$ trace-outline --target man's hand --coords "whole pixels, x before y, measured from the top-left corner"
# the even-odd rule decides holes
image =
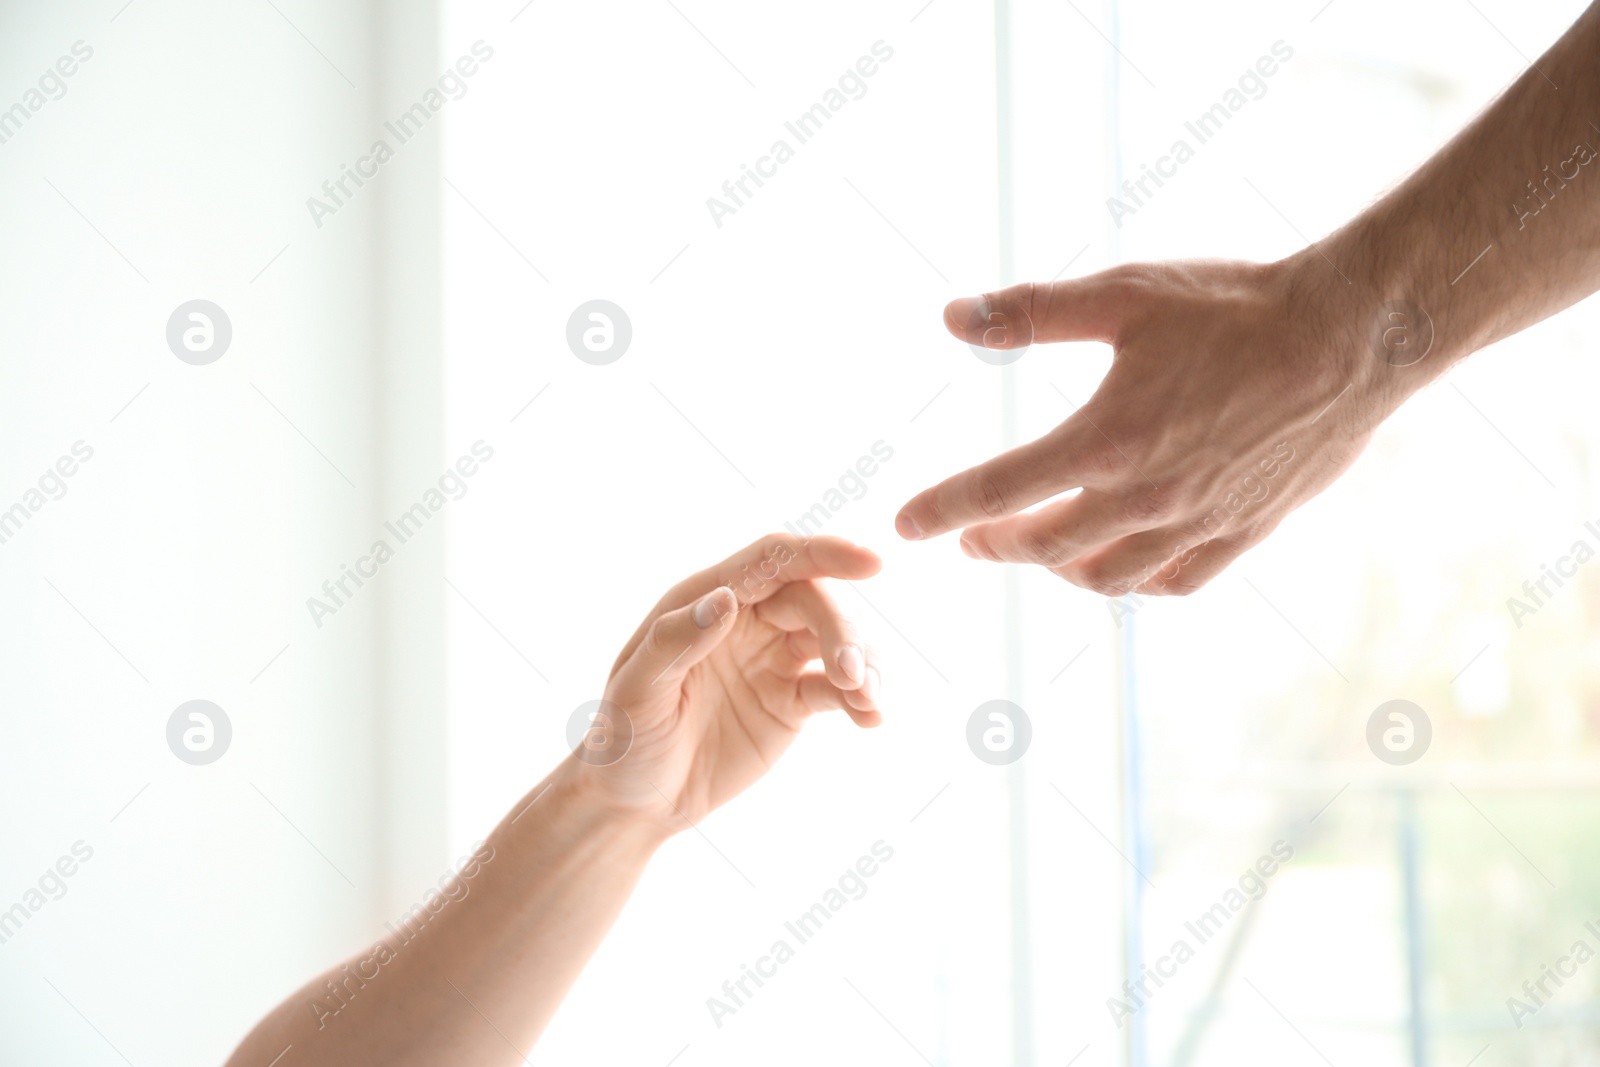
[[[601,746],[589,759],[580,747],[576,771],[619,812],[642,815],[677,832],[746,789],[772,766],[813,712],[842,707],[860,727],[876,726],[882,719],[876,703],[881,677],[872,652],[819,582],[823,578],[862,579],[876,574],[882,564],[872,552],[835,537],[818,537],[805,542],[788,535],[772,535],[674,587],[642,623],[617,660],[606,688],[607,713],[618,719],[589,734]],[[614,762],[603,746],[627,750]],[[818,659],[823,669],[806,669]]]
[[[1361,452],[1375,427],[1403,396],[1392,367],[1373,355],[1358,295],[1325,260],[1309,252],[1278,264],[1196,261],[1119,267],[1090,277],[1047,285],[1023,284],[982,297],[954,301],[945,310],[946,327],[965,342],[1000,349],[1031,342],[1098,341],[1113,345],[1114,363],[1095,394],[1050,434],[946,480],[907,502],[896,520],[901,536],[918,540],[962,528],[962,550],[977,559],[1040,564],[1073,583],[1111,597],[1127,593],[1186,594],[1197,590],[1275,528],[1286,515],[1331,483]],[[1031,512],[1017,513],[1072,489],[1081,491]]]
[[[946,326],[966,342],[1004,350],[1035,342],[1093,340],[1113,345],[1114,364],[1094,396],[1049,435],[947,480],[908,502],[896,521],[901,535],[917,540],[963,527],[962,548],[978,558],[1042,564],[1070,581],[1102,593],[1189,593],[1201,587],[1354,462],[1375,429],[1404,399],[1477,350],[1541,320],[1600,288],[1599,84],[1593,58],[1600,53],[1600,2],[1595,2],[1567,33],[1466,128],[1403,182],[1334,234],[1279,263],[1193,262],[1132,265],[1053,285],[1020,285],[981,299],[957,300],[946,309]],[[1024,515],[1022,510],[1073,489],[1077,494]]]

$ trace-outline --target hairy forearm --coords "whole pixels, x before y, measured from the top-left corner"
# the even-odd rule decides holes
[[[666,831],[647,822],[616,817],[586,794],[576,761],[568,760],[518,803],[442,895],[430,893],[428,913],[396,918],[372,947],[306,984],[262,1021],[235,1053],[229,1065],[264,1065],[292,1045],[286,1065],[439,1064],[506,1065],[521,1063],[620,911]]]
[[[1356,370],[1373,376],[1366,384],[1399,399],[1442,374],[1455,362],[1578,301],[1600,287],[1600,4],[1596,4],[1544,55],[1479,116],[1413,174],[1339,232],[1292,258],[1307,285],[1331,298],[1358,349]],[[1381,344],[1388,328],[1393,363],[1403,363],[1427,347],[1427,355],[1414,365],[1389,366],[1371,350]],[[1395,319],[1387,311],[1406,304],[1422,314]]]

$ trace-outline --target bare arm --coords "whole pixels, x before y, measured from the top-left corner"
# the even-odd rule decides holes
[[[567,760],[518,803],[519,808],[506,817],[440,892],[430,891],[420,908],[389,923],[370,947],[306,983],[259,1023],[229,1061],[230,1067],[262,1067],[290,1047],[279,1067],[301,1064],[520,1064],[618,914],[665,833],[649,822],[610,817],[586,790],[575,760]]]
[[[1489,108],[1409,178],[1346,226],[1311,247],[1272,265],[1211,261],[1135,264],[1051,285],[1027,284],[949,305],[945,324],[958,338],[999,349],[1040,342],[1093,339],[1114,345],[1115,361],[1093,398],[1051,433],[927,489],[905,505],[896,522],[901,535],[918,540],[962,528],[962,549],[978,559],[1042,564],[1071,582],[1107,595],[1192,593],[1353,464],[1377,426],[1415,392],[1477,349],[1522,329],[1600,289],[1600,8],[1596,4]],[[1083,492],[1023,515],[1016,513],[1074,488]]]
[[[307,983],[260,1022],[229,1060],[230,1067],[264,1067],[285,1052],[280,1067],[435,1064],[520,1065],[625,903],[657,846],[747,788],[779,757],[812,711],[841,707],[862,727],[880,722],[875,700],[880,679],[871,653],[816,580],[827,577],[865,578],[879,569],[875,555],[839,539],[774,536],[687,580],[667,594],[624,649],[608,683],[602,715],[577,751],[527,794],[423,907],[389,925],[374,946]]]
[[[1416,172],[1322,246],[1334,263],[1350,262],[1361,306],[1409,300],[1427,313],[1434,327],[1433,351],[1405,373],[1377,377],[1406,396],[1473,352],[1558,312],[1600,288],[1600,132],[1600,4],[1594,4],[1562,38],[1485,111]]]

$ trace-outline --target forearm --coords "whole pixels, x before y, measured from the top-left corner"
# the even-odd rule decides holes
[[[652,854],[671,834],[693,824],[754,783],[792,742],[804,720],[816,711],[841,707],[864,728],[880,721],[874,694],[879,674],[870,649],[818,583],[823,579],[862,580],[882,565],[873,553],[837,538],[770,535],[674,587],[639,627],[616,664],[580,747],[509,812],[476,855],[409,914],[395,919],[371,948],[302,987],[256,1027],[228,1062],[234,1067],[277,1067],[456,1064],[482,1066],[521,1064],[624,905]],[[855,652],[855,671],[845,670],[846,651]],[[821,672],[808,669],[815,659],[831,665]]]
[[[1373,387],[1407,394],[1444,373],[1451,364],[1564,308],[1600,287],[1600,20],[1598,3],[1486,110],[1406,180],[1343,229],[1293,259],[1324,295],[1339,287],[1348,291],[1332,302],[1351,317],[1362,358],[1372,359]],[[1417,332],[1432,328],[1431,347],[1420,363],[1388,368],[1371,350],[1381,333],[1372,327],[1387,308],[1403,301],[1422,311],[1428,321],[1410,324]]]
[[[396,918],[372,947],[302,987],[258,1025],[228,1062],[233,1065],[263,1065],[293,1044],[292,1064],[521,1064],[622,907],[666,831],[646,821],[612,817],[586,794],[576,761],[569,759],[517,804],[443,896],[429,896],[438,911]]]

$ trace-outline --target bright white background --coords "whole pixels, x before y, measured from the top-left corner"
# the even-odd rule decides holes
[[[1035,350],[1002,373],[947,336],[939,312],[950,297],[1146,257],[1285,255],[1348,218],[1449,136],[1577,16],[1577,3],[1160,2],[741,5],[715,2],[214,5],[116,0],[0,13],[0,107],[80,38],[96,56],[0,152],[0,508],[81,437],[96,457],[0,551],[2,910],[79,838],[96,856],[0,950],[0,1064],[216,1063],[276,1000],[404,910],[564,752],[568,714],[598,695],[615,652],[668,584],[807,511],[880,439],[895,454],[826,528],[883,553],[883,576],[837,592],[883,652],[890,715],[872,735],[825,716],[749,795],[665,848],[531,1062],[1067,1064],[1598,1062],[1585,977],[1518,1033],[1503,1004],[1600,916],[1592,841],[1600,589],[1589,573],[1518,631],[1504,603],[1596,520],[1594,310],[1587,304],[1479,356],[1393,419],[1355,470],[1197,598],[1150,604],[1119,630],[1101,600],[1040,575],[972,564],[950,542],[902,545],[891,517],[912,492],[1056,423],[1093,391],[1109,355],[1091,344]],[[1112,1024],[1105,1002],[1281,837],[1297,847],[1229,951],[1210,945],[1127,1026]],[[304,603],[479,439],[495,457],[350,605],[317,628]],[[895,858],[746,1008],[717,1027],[705,1002],[881,838]],[[495,56],[348,206],[316,227],[304,203],[480,39]],[[1104,201],[1281,39],[1295,56],[1146,206],[1114,227]],[[880,39],[895,53],[830,123],[719,229],[704,205]],[[1435,723],[1434,751],[1407,769],[1378,764],[1362,739],[1371,709],[1396,696],[1419,701]],[[230,312],[234,348],[208,368],[174,360],[162,337],[172,307],[201,296]],[[1027,756],[1006,770],[974,760],[964,735],[973,708],[1002,696],[1024,706],[1034,729]],[[165,749],[167,715],[197,696],[229,711],[234,746],[216,765],[190,768]],[[587,366],[565,347],[567,316],[594,297],[628,311],[633,346],[615,365]],[[1401,841],[1408,795],[1420,877],[1408,918]],[[1425,961],[1419,1015],[1412,1011],[1408,945]]]

